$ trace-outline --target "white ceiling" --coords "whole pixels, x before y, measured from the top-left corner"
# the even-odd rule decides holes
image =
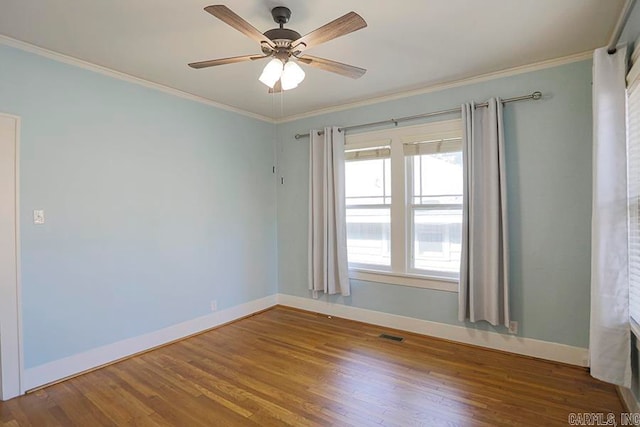
[[[369,70],[361,79],[354,80],[306,66],[307,77],[299,87],[274,98],[257,79],[266,62],[260,61],[233,64],[197,70],[186,67],[189,62],[261,52],[257,43],[205,12],[203,8],[217,0],[1,0],[0,5],[0,34],[253,113],[272,118],[280,118],[344,104],[421,88],[514,67],[588,51],[606,44],[625,0],[405,0],[395,1],[369,0],[261,0],[227,1],[226,5],[261,31],[276,27],[270,15],[271,7],[282,5],[292,9],[291,21],[286,26],[304,34],[352,10],[360,14],[369,27],[308,50],[309,54],[359,66]]]

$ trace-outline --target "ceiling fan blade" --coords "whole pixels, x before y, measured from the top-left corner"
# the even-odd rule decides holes
[[[311,66],[327,71],[335,73],[355,79],[359,78],[366,73],[366,69],[361,68],[331,60],[308,55],[305,55],[296,59],[299,61]]]
[[[344,15],[305,35],[294,42],[294,49],[300,51],[315,46],[366,27],[368,23],[359,15],[353,11]]]
[[[254,27],[227,7],[223,5],[212,5],[204,8],[204,10],[247,36],[260,43],[265,43],[271,47],[275,47],[273,42]]]
[[[279,79],[275,84],[273,88],[269,88],[268,93],[272,94],[273,93],[278,93],[282,92],[282,89],[281,82]]]
[[[191,68],[198,69],[227,64],[246,61],[251,60],[256,60],[266,58],[271,55],[264,55],[266,56],[258,55],[244,55],[246,56],[241,56],[224,58],[191,63],[188,64]]]

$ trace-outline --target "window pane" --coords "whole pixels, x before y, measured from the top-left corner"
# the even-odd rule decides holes
[[[346,201],[347,205],[390,204],[391,200],[390,167],[390,159],[374,159],[372,160],[348,161],[345,165],[345,181]]]
[[[629,250],[629,314],[636,322],[640,322],[640,88],[634,87],[628,95],[628,113],[627,146],[628,178],[627,182],[628,188],[628,204],[629,226],[628,242]]]
[[[435,271],[458,274],[460,265],[462,209],[414,209],[413,214],[413,252],[412,267],[415,269]]]
[[[413,164],[413,204],[458,204],[462,202],[463,182],[462,159],[462,152],[457,152],[439,153],[413,156],[411,157]]]
[[[346,213],[348,259],[349,263],[365,264],[390,267],[390,208],[347,208]]]

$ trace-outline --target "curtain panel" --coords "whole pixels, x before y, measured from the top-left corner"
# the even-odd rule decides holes
[[[619,48],[615,54],[609,55],[606,47],[595,50],[593,62],[593,172],[591,283],[590,342],[589,347],[591,375],[604,381],[627,387],[631,386],[628,256],[627,237],[628,233],[627,210],[626,109],[625,75],[626,69],[626,48]]]
[[[462,109],[463,139],[463,169],[464,179],[463,202],[462,246],[459,291],[459,320],[486,321],[494,325],[502,324],[508,327],[510,319],[509,302],[508,220],[507,213],[506,181],[502,103],[499,98],[490,98],[487,108],[476,108],[475,103],[463,104]]]
[[[339,293],[344,296],[350,295],[350,285],[348,277],[347,243],[346,234],[344,132],[339,131],[338,127],[326,127],[323,134],[317,130],[310,130],[309,221],[309,289],[313,291],[315,297],[319,291],[328,294]]]

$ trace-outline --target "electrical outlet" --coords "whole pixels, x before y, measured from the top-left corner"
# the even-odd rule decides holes
[[[516,321],[510,321],[508,330],[510,334],[518,334],[518,322]]]
[[[217,311],[217,300],[212,300],[210,304],[211,310],[213,312]]]

